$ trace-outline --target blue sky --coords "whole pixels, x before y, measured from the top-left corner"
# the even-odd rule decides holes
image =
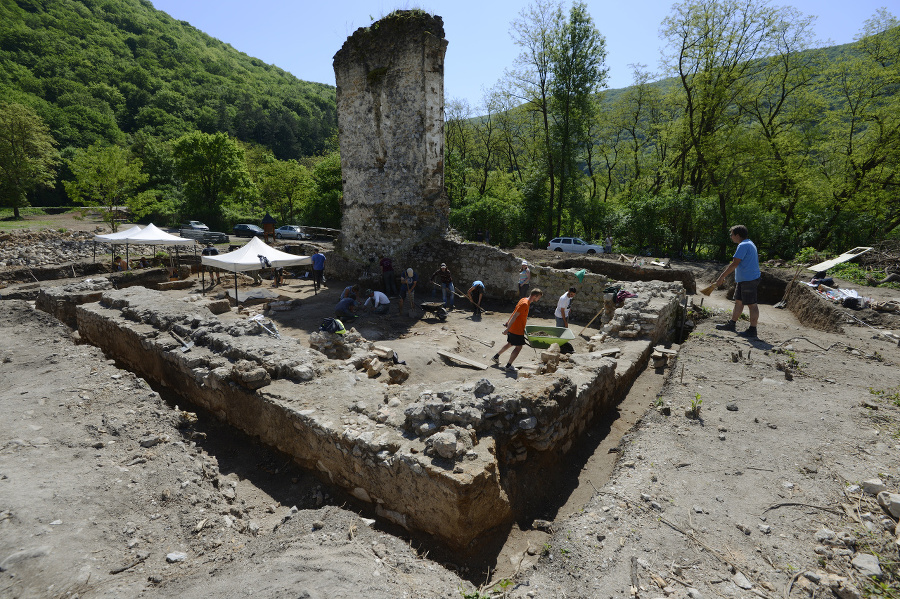
[[[474,107],[481,103],[484,90],[493,86],[513,64],[518,52],[509,34],[510,24],[529,3],[525,0],[432,0],[400,3],[354,0],[151,0],[154,6],[249,55],[284,69],[300,79],[334,85],[333,56],[351,33],[396,9],[420,8],[443,17],[446,38],[449,42],[445,65],[445,97],[465,99]],[[632,83],[630,63],[644,64],[652,71],[657,71],[662,43],[659,37],[660,23],[670,13],[672,2],[647,0],[586,0],[587,5],[595,24],[607,41],[608,88],[626,87]],[[800,0],[793,2],[771,2],[775,5],[792,5],[803,13],[818,16],[815,32],[824,45],[849,43],[879,7],[886,5],[884,0]]]

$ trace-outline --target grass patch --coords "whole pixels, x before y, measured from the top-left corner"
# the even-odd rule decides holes
[[[887,275],[882,271],[872,271],[853,263],[845,262],[830,269],[829,273],[831,276],[840,278],[862,286],[869,286],[871,278],[877,281],[882,279]],[[895,289],[900,289],[900,284],[891,282],[878,286]]]
[[[0,230],[8,230],[8,231],[25,229],[40,228],[50,228],[54,225],[51,221],[41,220],[0,220]]]
[[[40,207],[27,207],[18,209],[21,217],[38,216],[46,216],[46,213],[44,209]],[[11,208],[0,208],[0,220],[5,221],[14,219],[14,210]]]

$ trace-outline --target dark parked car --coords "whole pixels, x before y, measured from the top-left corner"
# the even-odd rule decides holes
[[[228,235],[222,232],[203,231],[200,240],[205,243],[227,243],[230,241]]]
[[[237,237],[264,237],[264,232],[262,228],[253,224],[236,224],[233,229],[233,234]]]
[[[194,239],[206,243],[227,243],[229,239],[228,235],[222,232],[215,232],[211,231],[185,227],[180,229],[179,233],[181,237]]]

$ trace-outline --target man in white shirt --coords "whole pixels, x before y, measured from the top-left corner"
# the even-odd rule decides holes
[[[568,328],[568,320],[571,302],[577,291],[575,287],[571,287],[567,292],[560,296],[555,312],[556,322],[556,326],[562,328]]]
[[[364,312],[370,312],[374,314],[384,314],[388,313],[390,301],[387,295],[379,291],[368,289],[366,293],[368,297],[363,307]]]

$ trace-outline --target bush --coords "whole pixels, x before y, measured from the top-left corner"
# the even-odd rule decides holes
[[[821,262],[827,259],[827,254],[812,247],[804,247],[797,252],[794,257],[794,263],[801,264],[813,264]]]

